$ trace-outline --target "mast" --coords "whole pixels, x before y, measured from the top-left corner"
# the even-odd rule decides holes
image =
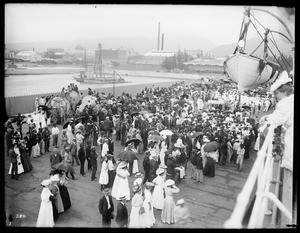
[[[95,56],[94,69],[94,77],[97,78],[102,78],[102,47],[101,43],[98,44],[98,48],[95,52]]]
[[[86,54],[86,49],[84,46],[84,59],[85,63],[84,64],[85,70],[87,73],[87,67]]]

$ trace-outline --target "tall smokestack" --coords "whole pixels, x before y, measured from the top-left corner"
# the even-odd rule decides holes
[[[157,47],[157,51],[159,51],[160,45],[160,22],[158,22],[158,38]]]
[[[164,33],[162,33],[162,37],[161,46],[161,51],[163,51],[164,43]]]

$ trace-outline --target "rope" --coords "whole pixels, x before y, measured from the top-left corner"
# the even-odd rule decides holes
[[[291,66],[290,64],[284,56],[283,54],[279,49],[277,45],[274,37],[272,31],[271,34],[273,38],[273,41],[271,38],[270,40],[273,44],[280,54],[281,56],[288,65],[291,69],[292,68],[292,64]]]

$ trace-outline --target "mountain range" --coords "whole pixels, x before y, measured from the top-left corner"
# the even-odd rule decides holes
[[[97,49],[99,43],[102,43],[102,49],[108,49],[131,48],[139,54],[143,54],[149,51],[157,51],[157,38],[152,38],[141,36],[133,36],[135,37],[114,38],[106,37],[94,39],[89,38],[77,40],[44,41],[21,43],[5,43],[6,49],[17,51],[26,50],[33,50],[40,52],[47,51],[48,48],[63,48],[66,50],[74,50],[77,45],[81,45],[86,48],[87,51],[93,51]],[[173,38],[164,37],[164,51],[173,51],[175,52],[179,50],[195,50],[199,49],[212,54],[216,57],[223,57],[233,53],[237,43],[218,45],[211,41],[203,37],[171,37]],[[285,54],[292,55],[291,48],[289,44],[279,40],[278,46]],[[257,39],[249,39],[247,42],[246,47],[249,51],[253,51],[257,47],[259,43]],[[275,51],[270,42],[271,49]],[[258,52],[263,50],[259,49]]]

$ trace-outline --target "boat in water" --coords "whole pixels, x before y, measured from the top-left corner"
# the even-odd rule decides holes
[[[100,83],[107,84],[120,83],[124,83],[126,82],[124,78],[122,78],[115,70],[112,74],[108,73],[101,73],[101,76],[98,76],[93,73],[89,72],[82,71],[78,74],[74,74],[73,77],[77,82],[84,83]]]
[[[224,62],[223,69],[224,67],[224,72],[228,77],[230,79],[238,85],[238,90],[241,92],[251,89],[257,88],[259,86],[266,84],[273,83],[277,78],[279,74],[283,69],[277,59],[269,57],[270,47],[268,44],[269,39],[268,36],[271,33],[276,32],[265,27],[264,37],[261,42],[255,50],[251,53],[246,53],[245,50],[247,32],[251,22],[254,26],[253,22],[256,18],[252,19],[251,16],[253,16],[251,13],[252,10],[259,10],[263,11],[272,15],[276,18],[282,23],[285,23],[272,13],[261,9],[246,7],[243,20],[241,32],[239,36],[239,40],[233,55],[229,56]],[[261,45],[264,45],[263,55],[261,56],[253,55]],[[292,36],[289,30],[287,28],[290,38],[278,32],[282,36],[283,36],[291,42],[293,41]],[[272,50],[270,54],[274,54]],[[277,62],[273,61],[276,60]]]
[[[107,73],[103,72],[102,55],[102,46],[99,42],[98,47],[98,48],[95,52],[95,57],[94,68],[93,72],[89,71],[87,71],[87,68],[85,68],[85,71],[80,71],[80,73],[78,74],[74,74],[73,76],[76,81],[82,83],[94,83],[109,84],[124,83],[126,82],[124,78],[123,78],[115,71],[112,73]]]

